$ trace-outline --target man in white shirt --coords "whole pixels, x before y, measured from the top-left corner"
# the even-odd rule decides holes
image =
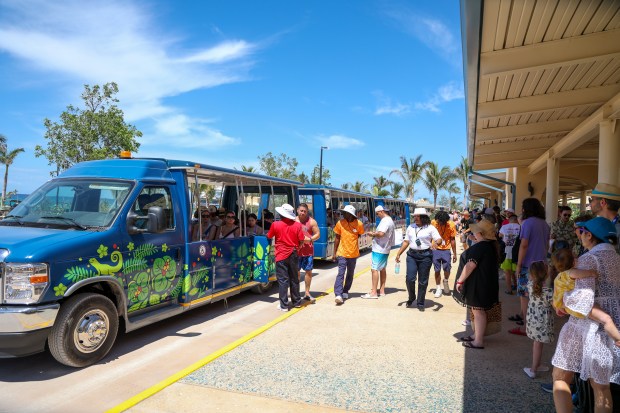
[[[372,261],[371,265],[372,279],[371,292],[361,296],[365,299],[376,299],[380,296],[385,296],[386,268],[389,254],[391,249],[395,243],[395,226],[393,220],[383,206],[380,205],[375,208],[376,215],[380,220],[378,225],[376,231],[367,233],[373,238],[372,245]],[[379,279],[380,277],[380,284],[378,289]]]

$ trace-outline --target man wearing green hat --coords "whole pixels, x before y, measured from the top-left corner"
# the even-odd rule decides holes
[[[617,235],[620,237],[620,221],[618,211],[620,208],[620,186],[604,183],[598,183],[593,191],[589,201],[592,213],[610,220],[615,227]],[[616,243],[616,251],[620,254],[620,243]]]

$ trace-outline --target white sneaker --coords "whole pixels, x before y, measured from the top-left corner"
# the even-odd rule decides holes
[[[289,310],[290,309],[281,307],[279,301],[277,305],[277,306],[280,311],[284,312],[288,312]]]
[[[444,295],[449,295],[450,293],[449,281],[446,279],[444,279],[443,282],[443,291]]]
[[[526,375],[531,379],[537,378],[536,377],[536,372],[532,372],[531,368],[527,367],[524,367],[523,370]]]
[[[471,325],[471,321],[467,320],[463,320],[461,324],[464,326],[469,326]]]
[[[348,299],[349,297],[348,293],[343,293],[342,296],[343,299]]]
[[[335,303],[338,305],[343,304],[344,301],[342,296],[336,296],[335,299]]]
[[[435,291],[434,297],[437,298],[441,297],[442,295],[442,291],[440,287],[438,285]]]

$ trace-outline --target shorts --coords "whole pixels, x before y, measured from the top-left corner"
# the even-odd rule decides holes
[[[516,271],[516,263],[511,260],[513,259],[509,259],[507,258],[501,263],[500,268],[505,271],[512,271],[512,272]]]
[[[379,271],[385,269],[387,265],[389,254],[386,254],[372,251],[371,269]]]
[[[298,262],[299,270],[310,271],[313,269],[313,256],[301,256],[299,257],[298,258]]]
[[[436,249],[438,250],[433,250],[433,256],[432,261],[436,272],[440,271],[443,266],[444,272],[450,272],[451,268],[451,250],[442,250]]]
[[[528,290],[527,286],[528,280],[528,267],[522,267],[521,270],[520,274],[518,274],[517,281],[517,296],[522,297],[528,297]]]

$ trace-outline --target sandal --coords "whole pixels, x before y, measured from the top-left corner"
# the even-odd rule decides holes
[[[518,328],[514,328],[508,331],[511,334],[525,336],[527,336],[526,332],[525,332],[521,330],[517,327]]]
[[[524,319],[518,314],[516,314],[516,315],[508,317],[508,320],[511,321],[521,321]]]
[[[457,339],[457,341],[462,342],[471,342],[475,339],[471,336],[462,336]]]
[[[462,345],[464,347],[474,349],[484,349],[484,346],[476,346],[471,342],[463,342]]]

